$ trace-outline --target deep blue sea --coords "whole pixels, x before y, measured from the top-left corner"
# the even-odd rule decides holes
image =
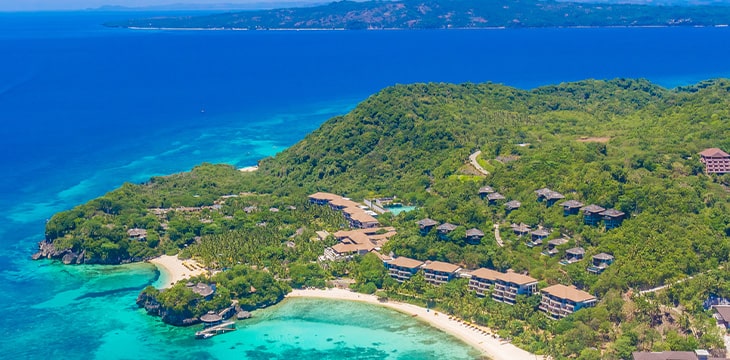
[[[317,359],[350,357],[422,359],[443,358],[442,348],[455,358],[473,357],[464,344],[392,312],[353,305],[324,304],[316,301],[290,301],[261,314],[267,321],[252,322],[243,330],[202,343],[191,340],[191,330],[170,328],[136,310],[134,300],[139,290],[156,280],[158,274],[151,265],[65,267],[47,262],[33,262],[28,258],[42,238],[45,220],[55,213],[101,195],[126,181],[143,182],[151,176],[184,171],[201,162],[223,162],[243,167],[285,149],[334,115],[343,114],[378,89],[402,82],[497,82],[523,88],[588,78],[645,77],[669,88],[730,74],[730,28],[646,28],[342,32],[338,31],[139,31],[103,28],[101,22],[150,14],[83,12],[75,13],[0,13],[0,270],[0,306],[0,357],[29,359],[72,358],[134,359],[285,358]],[[358,316],[344,317],[320,309],[338,307]],[[341,334],[362,334],[356,341]],[[315,335],[301,329],[317,328]],[[395,340],[369,341],[380,337]]]

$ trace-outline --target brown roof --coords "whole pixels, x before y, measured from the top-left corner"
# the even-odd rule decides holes
[[[595,300],[596,298],[590,294],[584,291],[578,289],[573,286],[567,286],[560,284],[556,284],[543,289],[541,291],[559,298],[570,300],[576,302],[582,302],[590,300]]]
[[[392,265],[411,269],[416,268],[421,266],[424,262],[417,260],[405,257],[398,257],[388,262],[388,263]]]
[[[339,198],[333,199],[328,202],[332,205],[345,208],[359,208],[357,203],[351,200],[343,198]]]
[[[700,154],[705,157],[730,157],[730,154],[727,153],[718,148],[711,148],[704,150],[698,154]]]
[[[599,214],[603,216],[614,217],[620,217],[624,215],[625,213],[615,209],[608,209],[608,210],[602,212]]]
[[[214,291],[211,286],[203,283],[197,283],[197,284],[193,286],[189,286],[193,292],[202,296],[205,297],[212,295]]]
[[[201,316],[200,319],[203,322],[215,322],[222,321],[222,317],[214,312],[210,311],[206,314]]]
[[[557,199],[563,199],[564,197],[564,195],[554,191],[550,191],[550,192],[544,195],[546,199],[550,200]]]
[[[358,221],[362,223],[376,223],[379,221],[372,216],[368,214],[362,209],[358,207],[347,207],[342,211],[349,214],[350,218],[354,220]]]
[[[473,228],[466,231],[466,236],[468,237],[472,237],[476,236],[483,237],[484,235],[484,234],[481,230],[474,228]]]
[[[333,234],[337,239],[344,242],[347,240],[352,243],[361,244],[365,244],[370,242],[370,238],[364,233],[360,231],[354,230],[349,231],[339,231]]]
[[[717,305],[713,307],[716,311],[722,318],[725,322],[730,322],[730,306],[726,305]]]
[[[485,268],[481,268],[471,272],[472,277],[475,277],[488,280],[493,281],[497,280],[502,273],[501,273],[497,271]]]
[[[559,239],[555,239],[548,241],[548,244],[555,246],[566,244],[569,240],[564,238],[557,238]]]
[[[452,224],[448,223],[445,223],[437,227],[437,230],[442,231],[452,231],[457,228],[457,225]]]
[[[417,224],[422,227],[426,227],[433,226],[438,224],[438,222],[429,218],[425,218],[425,219],[418,221]]]
[[[605,211],[606,209],[601,207],[597,205],[591,204],[580,209],[585,213],[585,212],[594,213],[599,213]]]
[[[576,255],[581,254],[585,254],[585,250],[581,247],[576,247],[566,250],[566,254],[571,254]]]
[[[147,230],[138,228],[132,228],[127,231],[127,234],[131,237],[146,237],[147,235]]]
[[[479,189],[479,194],[487,193],[487,194],[495,192],[493,188],[488,186],[484,186]]]
[[[592,258],[594,259],[601,260],[611,260],[615,258],[611,255],[606,253],[600,253],[596,255],[595,254]]]
[[[460,269],[460,267],[456,265],[448,263],[437,261],[431,261],[426,264],[423,268],[425,270],[431,270],[449,273],[453,273]]]
[[[667,351],[663,352],[633,352],[632,355],[634,360],[697,360],[698,358],[694,352],[688,351]]]
[[[516,200],[514,200],[507,202],[504,206],[508,209],[516,209],[520,207],[521,205],[521,203],[520,202]]]
[[[529,231],[532,228],[528,225],[523,223],[518,224],[514,224],[514,223],[510,225],[513,230],[525,232]]]
[[[520,285],[524,285],[533,283],[537,282],[537,280],[527,275],[520,274],[515,272],[510,269],[505,273],[501,273],[498,278],[498,279],[503,281]]]
[[[584,204],[578,201],[574,200],[569,200],[559,204],[562,206],[568,208],[579,208],[583,206]]]
[[[349,244],[339,243],[332,246],[332,249],[339,254],[344,254],[356,252],[363,250],[368,251],[375,249],[375,247],[372,243],[362,244]]]
[[[539,229],[531,232],[532,235],[539,236],[547,236],[551,233],[550,232],[544,229]]]
[[[551,192],[552,192],[552,190],[548,188],[543,188],[535,191],[535,193],[539,196],[544,196]]]
[[[488,195],[487,198],[490,200],[504,200],[505,198],[504,196],[499,193],[495,192]]]
[[[342,198],[339,196],[334,194],[323,192],[318,192],[309,196],[310,199],[319,200],[325,200],[330,201],[332,200]]]

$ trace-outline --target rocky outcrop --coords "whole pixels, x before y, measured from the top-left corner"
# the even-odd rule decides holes
[[[162,321],[168,324],[176,326],[188,326],[198,324],[200,323],[200,319],[189,314],[179,313],[163,307],[156,299],[155,297],[148,294],[148,293],[144,291],[139,294],[136,303],[139,307],[143,307],[149,315],[157,316],[161,317]]]
[[[80,264],[85,263],[85,251],[83,251],[79,254],[77,254],[71,249],[56,249],[55,245],[52,242],[42,241],[38,243],[39,247],[39,251],[32,255],[32,260],[46,259],[61,260],[65,264]]]

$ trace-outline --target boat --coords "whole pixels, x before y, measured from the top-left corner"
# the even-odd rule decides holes
[[[217,335],[237,330],[236,329],[235,322],[231,321],[229,322],[225,322],[218,325],[207,327],[202,330],[195,332],[195,339],[207,339]]]

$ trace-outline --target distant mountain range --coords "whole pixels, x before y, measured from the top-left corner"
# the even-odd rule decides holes
[[[714,26],[730,24],[730,7],[720,5],[668,6],[657,6],[630,4],[607,4],[528,0],[416,0],[382,1],[375,0],[363,2],[341,1],[319,6],[226,13],[201,16],[163,17],[131,20],[105,24],[112,27],[159,28],[249,29],[253,30],[278,29],[424,29],[479,28],[585,27],[632,26]]]
[[[208,3],[177,3],[161,5],[134,7],[119,5],[109,5],[101,6],[97,8],[88,9],[94,11],[194,11],[196,10],[207,11],[253,10],[259,10],[285,8],[315,6],[328,4],[327,0],[318,1],[308,0],[301,1],[265,1],[246,3],[216,3],[212,4]]]

